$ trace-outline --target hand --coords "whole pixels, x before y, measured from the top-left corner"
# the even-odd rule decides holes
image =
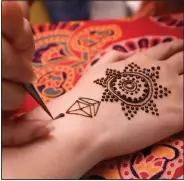
[[[26,2],[3,1],[2,4],[2,99],[3,119],[2,126],[3,130],[2,141],[3,145],[22,144],[32,140],[43,135],[47,135],[50,130],[47,126],[48,122],[43,121],[33,121],[29,122],[25,121],[16,122],[16,118],[12,118],[10,112],[19,108],[22,103],[23,103],[26,92],[20,84],[20,82],[25,83],[31,83],[34,78],[34,73],[32,67],[31,62],[34,52],[34,41],[33,36],[29,22],[23,17],[26,13]],[[38,133],[33,133],[39,129],[44,129]]]
[[[19,4],[17,2],[13,2],[3,1],[2,4],[2,62],[2,106],[3,110],[14,110],[20,107],[23,102],[25,95],[25,90],[20,86],[19,82],[26,83],[31,83],[34,78],[34,73],[32,67],[31,62],[34,52],[34,41],[33,36],[29,22],[23,17],[23,14]]]
[[[183,42],[180,40],[169,43],[165,43],[136,54],[122,61],[114,63],[106,63],[107,61],[89,70],[80,80],[76,87],[62,98],[61,100],[57,99],[49,103],[48,106],[51,111],[57,115],[61,112],[66,112],[68,109],[68,114],[65,115],[68,119],[81,122],[80,125],[86,124],[90,124],[92,128],[91,134],[94,140],[102,145],[99,153],[103,153],[104,159],[134,152],[157,142],[182,130],[183,126],[183,49]],[[140,68],[136,69],[146,71],[141,79],[133,70],[129,69],[129,72],[133,72],[129,79],[132,81],[127,81],[127,76],[123,77],[122,76],[114,82],[115,90],[102,78],[107,78],[106,73],[107,69],[112,69],[117,71],[124,72],[125,67],[131,67],[133,62],[135,64]],[[79,99],[81,97],[88,98],[102,102],[98,110],[96,106],[96,116],[94,116],[94,110],[92,110],[92,118],[90,118],[91,113],[88,108],[88,102],[94,102],[89,100]],[[127,92],[129,98],[122,97],[121,99],[116,95],[111,94],[116,91],[118,91],[122,94]],[[78,103],[74,104],[76,100],[83,103],[79,106],[84,107],[84,113],[82,110],[76,111],[79,107]],[[114,52],[114,58],[112,57],[111,61],[115,61],[119,60],[119,53],[117,57]],[[103,58],[109,60],[109,53]],[[106,98],[102,97],[107,88]],[[108,98],[108,93],[111,92],[109,96],[113,96],[112,100]],[[114,75],[113,73],[107,80],[111,80]],[[133,95],[131,95],[131,90],[137,89],[137,92],[133,91]],[[53,109],[55,103],[58,107],[57,109]],[[102,81],[100,86],[100,81],[93,82],[98,79]],[[119,88],[118,86],[118,81],[121,80]],[[65,106],[61,106],[63,100]],[[137,102],[136,97],[141,102]],[[132,104],[131,100],[135,100]],[[90,129],[87,133],[90,134]],[[136,85],[141,87],[136,87]]]
[[[100,107],[97,116],[92,120],[98,130],[98,134],[102,136],[105,143],[104,150],[106,158],[130,153],[139,150],[148,146],[165,138],[182,130],[183,126],[183,40],[178,40],[170,43],[165,43],[136,54],[122,61],[115,63],[107,63],[112,52],[103,57],[103,63],[97,65],[84,76],[79,83],[74,91],[77,92],[78,97],[87,97],[98,100],[104,99]],[[125,70],[125,67],[129,66],[132,62],[140,67],[142,71],[145,67],[149,76],[152,71],[151,67],[155,67],[156,72],[158,72],[157,77],[153,78],[155,82],[151,81],[155,85],[153,90],[147,88],[145,94],[152,95],[149,102],[145,97],[144,106],[132,106],[139,104],[135,102],[130,104],[131,99],[136,98],[141,97],[143,85],[142,78],[139,84],[129,81],[126,88],[126,84],[122,85],[128,78],[126,76],[120,85],[121,88],[127,89],[128,95],[124,94],[131,98],[127,100],[128,106],[125,102],[122,106],[122,101],[119,99],[113,99],[113,104],[110,99],[106,102],[104,98],[102,96],[105,89],[109,89],[111,86],[105,88],[98,84],[94,84],[94,80],[96,80],[106,76],[106,72],[107,68],[122,72]],[[137,95],[134,90],[132,96],[128,90],[128,85],[130,90],[135,88],[134,86],[140,84],[141,87],[137,90]],[[113,51],[114,59],[111,55],[111,61],[118,61],[122,58],[117,52],[117,57]],[[128,79],[134,78],[134,82],[138,80],[134,73],[133,76]],[[114,92],[120,89],[115,82],[115,88],[117,88]],[[78,115],[71,115],[71,120],[73,116],[77,117]],[[108,84],[103,81],[100,81],[106,85]],[[129,70],[130,72],[134,72],[130,69]],[[156,91],[159,94],[156,96]],[[162,87],[158,88],[160,84]],[[152,110],[159,110],[153,112]]]
[[[3,149],[3,178],[33,178],[37,179],[42,178],[48,179],[53,178],[79,178],[91,168],[99,162],[108,158],[126,154],[142,149],[182,130],[183,126],[183,110],[182,106],[183,96],[183,54],[182,50],[183,46],[182,41],[175,41],[160,45],[150,49],[143,53],[138,53],[120,62],[112,63],[115,61],[120,60],[120,56],[114,55],[109,63],[109,54],[104,57],[104,63],[89,70],[87,74],[82,77],[77,85],[68,93],[56,99],[49,102],[47,106],[54,117],[61,113],[65,113],[64,117],[59,118],[50,124],[56,128],[51,134],[49,138],[18,148]],[[109,101],[101,101],[105,87],[94,83],[95,80],[106,76],[106,69],[114,69],[124,73],[121,75],[125,75],[124,68],[133,62],[141,68],[137,70],[144,70],[148,75],[144,75],[140,78],[140,74],[146,74],[140,71],[138,75],[129,76],[129,81],[134,78],[131,83],[126,81],[128,77],[126,76],[115,81],[122,79],[122,88],[118,89],[118,84],[115,83],[115,88],[122,93],[124,88],[132,90],[137,84],[140,90],[136,87],[137,94],[133,91],[134,95],[129,95],[131,98],[142,97],[142,104],[147,103],[142,106],[138,105],[137,100],[133,103],[138,106],[134,107],[133,118],[130,114],[126,115],[125,113],[129,113],[125,104],[121,105],[126,99],[122,96],[123,101],[117,96],[113,96],[113,102]],[[47,114],[39,107],[26,115],[22,116],[20,119],[25,121],[36,120],[49,120]],[[151,67],[156,67],[155,75],[160,77],[153,76]],[[155,91],[157,87],[160,92],[155,99]],[[68,158],[76,161],[71,164],[67,162]],[[29,173],[30,164],[36,166]],[[102,78],[101,84],[107,85]],[[110,75],[107,81],[113,80]],[[108,90],[115,91],[108,86]],[[155,86],[153,90],[149,88]],[[88,109],[90,104],[92,109]],[[51,168],[50,163],[54,163]],[[51,153],[52,157],[47,154]],[[158,85],[162,85],[161,89]],[[135,72],[131,69],[130,72]],[[151,100],[155,101],[152,104]],[[143,91],[145,95],[142,95]],[[76,110],[80,107],[80,110]]]

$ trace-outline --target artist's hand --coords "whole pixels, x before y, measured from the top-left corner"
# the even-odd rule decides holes
[[[34,42],[32,33],[30,25],[28,21],[24,17],[26,13],[26,2],[4,1],[2,3],[2,108],[3,112],[2,131],[2,145],[16,145],[25,143],[43,135],[47,135],[51,128],[46,127],[48,123],[47,121],[39,121],[35,120],[29,121],[21,121],[17,122],[16,119],[11,117],[12,116],[11,111],[18,109],[24,101],[25,91],[19,82],[27,83],[31,83],[34,78],[33,68],[32,70],[31,62],[34,52]]]
[[[27,1],[16,1],[19,5],[22,11],[24,18],[29,19],[29,2],[32,2],[29,0],[25,0]]]
[[[31,62],[34,52],[34,41],[33,36],[29,22],[24,18],[19,2],[7,1],[3,1],[2,4],[2,110],[14,110],[20,107],[23,102],[25,95],[25,90],[21,87],[20,82],[31,83],[34,78],[33,68],[32,70]]]

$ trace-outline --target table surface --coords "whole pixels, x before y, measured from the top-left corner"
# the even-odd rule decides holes
[[[160,43],[168,42],[178,38],[183,38],[183,30],[184,22],[182,16],[170,15],[171,16],[154,17],[135,19],[122,19],[101,21],[59,22],[55,24],[47,24],[37,25],[32,27],[34,35],[36,50],[32,63],[38,79],[33,83],[36,89],[45,102],[49,101],[57,97],[62,95],[73,88],[82,75],[86,68],[86,66],[93,66],[105,54],[112,49],[126,53],[136,49],[152,47]],[[88,172],[84,177],[87,178],[124,179],[178,179],[182,177],[183,173],[183,147],[184,135],[179,134],[150,147],[130,155],[128,155],[101,162]],[[37,106],[36,102],[27,94],[26,100],[23,106],[19,111],[21,112],[25,112],[29,111]]]

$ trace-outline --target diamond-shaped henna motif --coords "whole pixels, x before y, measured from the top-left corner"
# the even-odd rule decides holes
[[[78,99],[82,101],[83,101],[83,102],[91,104],[91,106],[93,107],[93,111],[95,117],[97,113],[100,106],[100,101],[97,101],[89,98],[85,98],[81,97],[81,98]]]
[[[91,117],[96,116],[97,113],[100,105],[100,102],[89,98],[79,98],[67,111],[66,113],[69,114],[82,115],[80,116]]]
[[[76,101],[75,102],[75,103],[68,109],[66,113],[68,114],[72,114],[81,115],[87,117],[92,117],[91,108],[88,104],[81,102],[78,100]]]

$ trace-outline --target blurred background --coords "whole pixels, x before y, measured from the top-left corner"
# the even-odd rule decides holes
[[[184,1],[180,0],[165,0],[155,1],[151,0],[137,1],[101,1],[79,0],[64,0],[60,1],[50,0],[41,0],[39,1],[32,1],[28,4],[30,4],[30,23],[35,24],[49,22],[67,21],[78,20],[86,20],[107,19],[122,18],[136,16],[148,16],[153,15],[157,16],[162,15],[183,12],[184,6]]]

